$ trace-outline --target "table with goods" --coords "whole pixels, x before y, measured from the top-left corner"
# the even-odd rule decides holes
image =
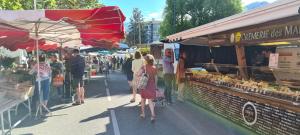
[[[300,135],[300,92],[298,88],[292,88],[285,85],[278,85],[278,83],[266,82],[267,81],[245,80],[241,79],[231,74],[228,75],[215,72],[208,72],[204,69],[200,68],[196,68],[192,69],[188,69],[186,75],[188,89],[185,94],[187,98],[196,104],[226,118],[259,134],[279,134]]]
[[[32,84],[32,80],[31,75],[29,75],[27,71],[23,70],[15,69],[1,69],[0,76],[0,103],[1,125],[1,133],[4,134],[10,133],[12,129],[22,122],[25,119],[31,115],[31,96],[32,98],[34,92],[34,88]],[[28,113],[24,114],[18,114],[23,116],[17,117],[19,105],[24,105],[27,110],[28,108]],[[15,112],[13,118],[19,118],[16,120],[14,119],[12,121],[11,111]]]

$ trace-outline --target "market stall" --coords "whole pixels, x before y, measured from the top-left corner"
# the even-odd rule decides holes
[[[31,81],[31,75],[27,74],[27,72],[25,72],[24,68],[12,68],[8,69],[1,69],[0,76],[0,106],[1,122],[1,126],[2,134],[4,134],[8,133],[20,123],[29,116],[31,115],[31,96],[32,98],[34,92],[34,88]],[[24,105],[27,110],[28,108],[28,113],[24,114],[22,114],[23,116],[18,119],[18,121],[14,123],[13,122],[11,118],[11,111],[15,111],[15,115],[18,115],[18,111],[19,105]]]
[[[298,135],[300,132],[300,70],[300,46],[299,42],[300,36],[300,18],[298,14],[298,10],[300,2],[293,0],[284,0],[263,8],[233,16],[189,30],[169,36],[168,40],[181,43],[180,49],[186,52],[187,57],[185,62],[186,72],[186,86],[185,95],[187,99],[201,106],[259,134],[283,134]],[[279,14],[273,15],[273,14],[285,11],[285,14],[278,18]]]
[[[17,10],[0,10],[0,45],[12,51],[19,49],[27,49],[34,50],[36,55],[36,60],[31,62],[36,62],[38,66],[37,76],[39,76],[39,55],[42,54],[38,51],[43,50],[47,51],[57,49],[61,49],[63,45],[90,45],[105,48],[111,48],[124,37],[124,27],[123,22],[125,21],[125,17],[119,8],[114,6],[107,6],[99,8],[80,10]],[[5,77],[3,73],[0,76],[4,80],[0,86],[1,92],[0,102],[1,122],[2,129],[4,134],[4,129],[5,127],[3,113],[8,112],[9,127],[7,129],[11,130],[10,113],[10,109],[25,101],[29,99],[33,92],[31,79],[27,79],[26,81],[21,81],[18,79],[9,80],[14,75],[25,75],[20,73],[16,70],[11,68],[6,68],[3,71],[1,66],[1,72],[8,73],[12,73]],[[42,114],[42,108],[50,112],[46,105],[39,99],[39,105],[37,106],[36,117],[37,119],[38,114]],[[44,45],[47,41],[45,40],[57,43],[52,45]],[[36,90],[41,91],[40,87]],[[70,78],[68,83],[69,85],[71,80]],[[28,106],[30,112],[31,112],[29,104]],[[37,81],[39,85],[41,81]],[[57,44],[61,45],[58,48]]]

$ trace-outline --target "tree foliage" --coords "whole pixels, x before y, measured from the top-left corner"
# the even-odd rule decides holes
[[[37,9],[88,9],[92,8],[101,7],[102,5],[96,0],[36,0],[37,2]],[[33,10],[34,8],[34,1],[32,0],[0,0],[0,9],[3,10]]]
[[[146,42],[146,35],[145,24],[143,16],[141,12],[138,8],[134,8],[133,11],[132,15],[130,19],[128,30],[128,32],[126,36],[126,43],[131,46],[138,44],[139,44],[139,34],[141,34],[141,42],[142,44]]]
[[[60,9],[87,9],[99,7],[103,6],[97,1],[99,0],[57,0],[57,7]]]
[[[163,21],[161,25],[160,32],[161,36],[163,37],[194,27],[201,25],[233,15],[241,12],[242,11],[242,7],[241,0],[166,0],[166,6],[164,10],[164,17]]]

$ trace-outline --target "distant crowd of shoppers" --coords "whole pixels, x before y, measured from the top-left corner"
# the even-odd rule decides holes
[[[41,55],[39,58],[39,63],[32,64],[30,73],[36,75],[35,86],[36,84],[35,96],[36,102],[38,98],[42,98],[43,104],[47,106],[49,98],[50,88],[56,90],[59,98],[71,98],[73,89],[76,94],[76,99],[73,100],[73,105],[80,105],[85,103],[84,77],[86,73],[86,67],[92,65],[96,65],[97,72],[104,73],[115,70],[122,69],[126,75],[128,83],[132,92],[132,97],[129,102],[133,103],[136,102],[138,93],[141,97],[139,103],[141,106],[141,112],[140,117],[145,119],[145,105],[147,100],[151,114],[151,122],[155,122],[155,105],[154,101],[156,100],[159,90],[157,84],[158,80],[158,70],[156,66],[156,62],[153,56],[149,54],[142,54],[138,50],[133,54],[128,54],[125,59],[114,56],[110,57],[96,56],[88,60],[85,57],[81,56],[78,49],[74,49],[71,53],[65,53],[63,61],[60,61],[56,54],[47,59],[46,55]],[[163,94],[167,104],[171,104],[175,101],[172,98],[172,92],[174,94],[175,84],[177,84],[178,92],[178,100],[183,101],[183,97],[185,74],[184,76],[185,68],[184,66],[186,57],[184,52],[180,52],[180,56],[177,64],[176,73],[174,66],[174,53],[172,49],[166,49],[162,61],[162,69],[164,85],[164,92]],[[141,78],[146,75],[146,82],[142,82],[142,78]],[[144,87],[139,87],[144,83],[146,83]]]

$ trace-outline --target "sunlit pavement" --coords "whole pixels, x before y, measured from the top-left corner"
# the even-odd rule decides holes
[[[146,119],[139,119],[140,106],[138,106],[139,98],[136,103],[130,104],[129,101],[131,97],[128,85],[125,76],[119,72],[113,72],[105,82],[105,77],[101,76],[92,79],[87,87],[87,98],[85,104],[78,106],[73,106],[70,104],[58,104],[50,107],[53,113],[51,117],[36,120],[32,118],[29,118],[11,132],[14,135],[94,135],[245,135],[253,134],[253,133],[224,119],[198,107],[197,107],[190,103],[175,102],[174,104],[164,107],[158,105],[156,109],[157,119],[153,125],[150,121],[150,114],[148,106],[147,108]]]

